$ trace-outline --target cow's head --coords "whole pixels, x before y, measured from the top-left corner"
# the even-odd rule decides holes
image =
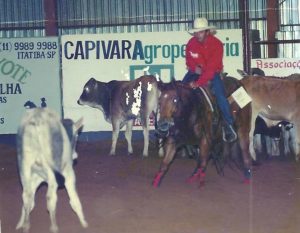
[[[95,91],[97,88],[97,81],[93,78],[92,78],[88,80],[84,86],[83,90],[77,102],[80,105],[89,105],[90,102],[93,102],[95,93]]]
[[[107,88],[106,83],[100,82],[93,78],[90,78],[84,86],[83,90],[77,102],[80,105],[86,105],[92,107],[98,108],[102,108],[102,105],[106,98],[108,98],[107,93]]]

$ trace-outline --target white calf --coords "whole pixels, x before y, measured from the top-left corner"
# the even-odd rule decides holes
[[[51,223],[50,232],[58,232],[55,214],[56,214],[57,192],[58,185],[56,179],[58,175],[64,177],[64,184],[67,190],[70,200],[70,205],[78,217],[82,226],[87,228],[87,223],[83,213],[81,203],[78,196],[75,185],[75,174],[73,168],[73,160],[72,155],[76,155],[75,148],[78,130],[82,127],[82,119],[74,123],[70,120],[65,121],[66,125],[63,125],[58,115],[53,111],[47,108],[35,108],[27,110],[23,117],[19,128],[17,137],[18,155],[18,163],[19,173],[23,189],[22,197],[23,201],[21,216],[16,228],[23,228],[24,232],[28,232],[30,227],[29,215],[34,207],[34,199],[35,193],[39,185],[43,182],[47,182],[48,186],[47,195],[47,207],[49,212]]]

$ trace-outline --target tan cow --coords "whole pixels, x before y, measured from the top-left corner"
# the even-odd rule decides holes
[[[294,124],[297,140],[295,151],[296,160],[298,161],[300,156],[299,153],[299,148],[300,140],[299,142],[300,130],[300,107],[299,103],[300,99],[300,75],[296,74],[284,78],[269,76],[256,76],[246,75],[243,73],[243,77],[240,81],[252,99],[252,115],[250,137],[250,153],[255,160],[255,154],[253,146],[253,134],[255,127],[255,120],[258,115],[260,115],[273,121],[284,120]],[[272,122],[266,121],[267,125],[271,127]],[[241,70],[237,72],[241,74]]]

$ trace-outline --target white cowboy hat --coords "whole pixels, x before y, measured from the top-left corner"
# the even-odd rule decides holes
[[[209,27],[208,22],[206,18],[196,18],[193,23],[193,28],[188,30],[188,33],[193,34],[196,32],[200,31],[209,30],[212,32],[215,32],[216,31],[216,27],[214,26],[210,26]]]

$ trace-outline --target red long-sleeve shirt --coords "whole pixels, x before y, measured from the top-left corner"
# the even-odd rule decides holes
[[[206,85],[209,81],[213,79],[215,73],[220,73],[223,69],[223,44],[219,39],[212,35],[208,35],[204,42],[198,42],[197,38],[193,37],[189,40],[186,46],[186,63],[188,70],[195,72],[196,66],[200,66],[202,70],[201,74],[196,82],[196,86],[201,86]]]

